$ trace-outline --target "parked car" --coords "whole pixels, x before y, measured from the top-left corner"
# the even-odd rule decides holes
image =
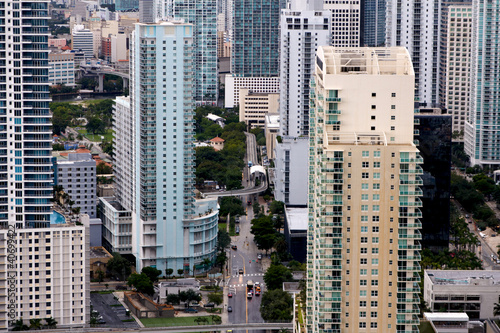
[[[256,257],[260,260],[262,259],[262,255],[260,254]]]
[[[228,312],[232,312],[232,307],[230,306],[228,306],[228,310],[227,308]]]
[[[234,250],[237,250],[237,245],[233,245],[230,247]]]
[[[239,274],[244,274],[244,272],[242,268],[239,269]]]
[[[187,308],[183,311],[186,313],[198,313],[198,310],[196,309],[191,308]]]
[[[211,308],[215,307],[215,303],[208,303],[203,306],[207,308],[211,307]]]
[[[232,292],[229,292],[228,294],[228,298],[232,298],[233,296]]]

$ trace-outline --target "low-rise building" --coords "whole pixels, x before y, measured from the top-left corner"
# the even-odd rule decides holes
[[[500,292],[500,271],[492,270],[493,271],[450,270],[425,270],[424,275],[424,298],[432,312],[464,312],[472,319],[493,317],[493,310],[495,305],[498,301]],[[416,289],[419,283],[415,283]]]
[[[224,144],[225,140],[217,136],[217,137],[214,138],[210,140],[210,145],[215,149],[213,150],[219,151],[223,149],[224,148]]]
[[[279,110],[279,94],[275,93],[256,93],[246,88],[241,88],[239,96],[239,118],[240,122],[245,122],[248,128],[265,128],[265,118],[268,113],[277,113]]]
[[[72,87],[75,86],[75,54],[70,52],[63,53],[49,53],[49,81],[50,85],[56,85],[61,84]]]
[[[233,108],[239,105],[240,101],[240,89],[245,88],[250,90],[255,93],[266,93],[279,94],[279,77],[238,77],[230,75],[226,75],[225,80],[225,108]]]
[[[184,279],[178,279],[175,281],[160,282],[158,285],[159,304],[160,302],[162,304],[167,303],[167,296],[170,294],[177,294],[182,291],[186,291],[190,289],[197,291],[200,289],[200,285],[199,281],[193,278],[186,278]]]
[[[90,247],[90,278],[93,279],[98,277],[98,270],[106,274],[107,266],[108,261],[113,257],[104,247],[100,246]]]
[[[124,209],[114,197],[99,197],[99,211],[103,226],[103,246],[111,253],[116,252],[123,254],[132,254],[132,212]]]
[[[308,217],[308,208],[304,208],[286,207],[285,212],[284,235],[288,245],[288,250],[294,259],[300,262],[305,262],[307,254],[307,239]]]

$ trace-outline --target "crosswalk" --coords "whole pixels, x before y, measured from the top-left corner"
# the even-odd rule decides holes
[[[263,273],[253,273],[255,274],[251,274],[237,275],[233,275],[230,277],[235,278],[239,278],[240,276],[245,277],[258,276],[262,276],[265,274]]]
[[[246,287],[247,286],[245,282],[244,284],[240,284],[228,285],[229,288]],[[261,286],[264,287],[265,285],[265,283],[261,283]]]

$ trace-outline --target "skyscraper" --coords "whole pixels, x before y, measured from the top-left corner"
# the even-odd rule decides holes
[[[218,97],[217,72],[218,74],[217,57],[217,0],[173,0],[173,14],[174,18],[182,18],[185,22],[193,24],[193,46],[192,46],[194,85],[193,96],[196,104],[204,104],[215,105]]]
[[[327,9],[331,11],[331,26],[332,40],[331,45],[338,47],[358,47],[360,42],[361,14],[361,0],[334,1],[324,0],[324,9]]]
[[[309,129],[309,83],[314,70],[315,53],[318,46],[330,45],[331,39],[331,12],[323,9],[323,0],[312,0],[308,3],[301,1],[291,1],[291,9],[282,9],[280,20],[280,117],[280,131],[281,135],[295,136],[308,135]]]
[[[385,45],[386,21],[386,0],[363,0],[361,3],[361,12],[360,19],[361,17],[360,32],[360,46],[368,46],[372,47],[383,46]]]
[[[253,77],[277,77],[279,74],[279,26],[280,8],[284,8],[285,0],[233,0],[233,38],[231,62],[231,72],[234,76]]]
[[[314,80],[311,85],[309,192],[308,269],[307,294],[307,324],[309,332],[365,332],[375,330],[381,332],[418,332],[418,312],[419,251],[421,204],[418,187],[422,170],[418,164],[422,162],[413,141],[413,96],[414,74],[409,54],[405,48],[344,48],[320,47],[317,53]]]
[[[193,91],[194,87],[193,72],[193,25],[175,22],[162,22],[155,24],[137,24],[131,40],[131,86],[130,105],[135,124],[134,167],[136,183],[134,191],[136,197],[132,215],[133,221],[132,246],[137,262],[137,269],[147,266],[152,266],[163,271],[166,267],[175,269],[189,269],[196,265],[200,265],[204,258],[213,258],[216,249],[218,211],[216,201],[194,202],[194,164]]]
[[[386,46],[402,46],[407,48],[410,54],[415,73],[415,99],[419,102],[421,106],[428,107],[439,106],[441,102],[439,98],[440,67],[442,54],[440,48],[440,36],[441,32],[440,25],[442,1],[434,0],[423,1],[395,0],[387,0],[386,23]]]
[[[465,124],[464,148],[466,153],[470,156],[471,165],[500,165],[500,123],[498,119],[498,102],[500,98],[500,46],[497,42],[498,37],[497,26],[500,19],[500,0],[490,1],[481,0],[473,2],[472,13],[473,25],[472,40],[471,77],[470,114]]]

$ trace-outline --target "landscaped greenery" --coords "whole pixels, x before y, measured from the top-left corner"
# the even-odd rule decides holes
[[[85,129],[80,129],[76,131],[91,140],[89,141],[98,142],[103,142],[101,137],[104,137],[104,141],[106,141],[110,142],[113,140],[114,136],[112,129],[106,129],[104,133],[98,134],[91,134]]]
[[[195,319],[202,317],[207,318],[209,321],[211,318],[211,316],[192,316],[188,317],[184,317],[164,318],[144,318],[140,319],[145,327],[159,327],[166,326],[164,327],[173,326],[191,326],[198,325]]]
[[[276,320],[291,321],[293,318],[292,309],[293,311],[293,299],[289,293],[280,289],[273,290],[269,290],[264,292],[262,296],[261,304],[260,309],[261,315],[264,320]]]

